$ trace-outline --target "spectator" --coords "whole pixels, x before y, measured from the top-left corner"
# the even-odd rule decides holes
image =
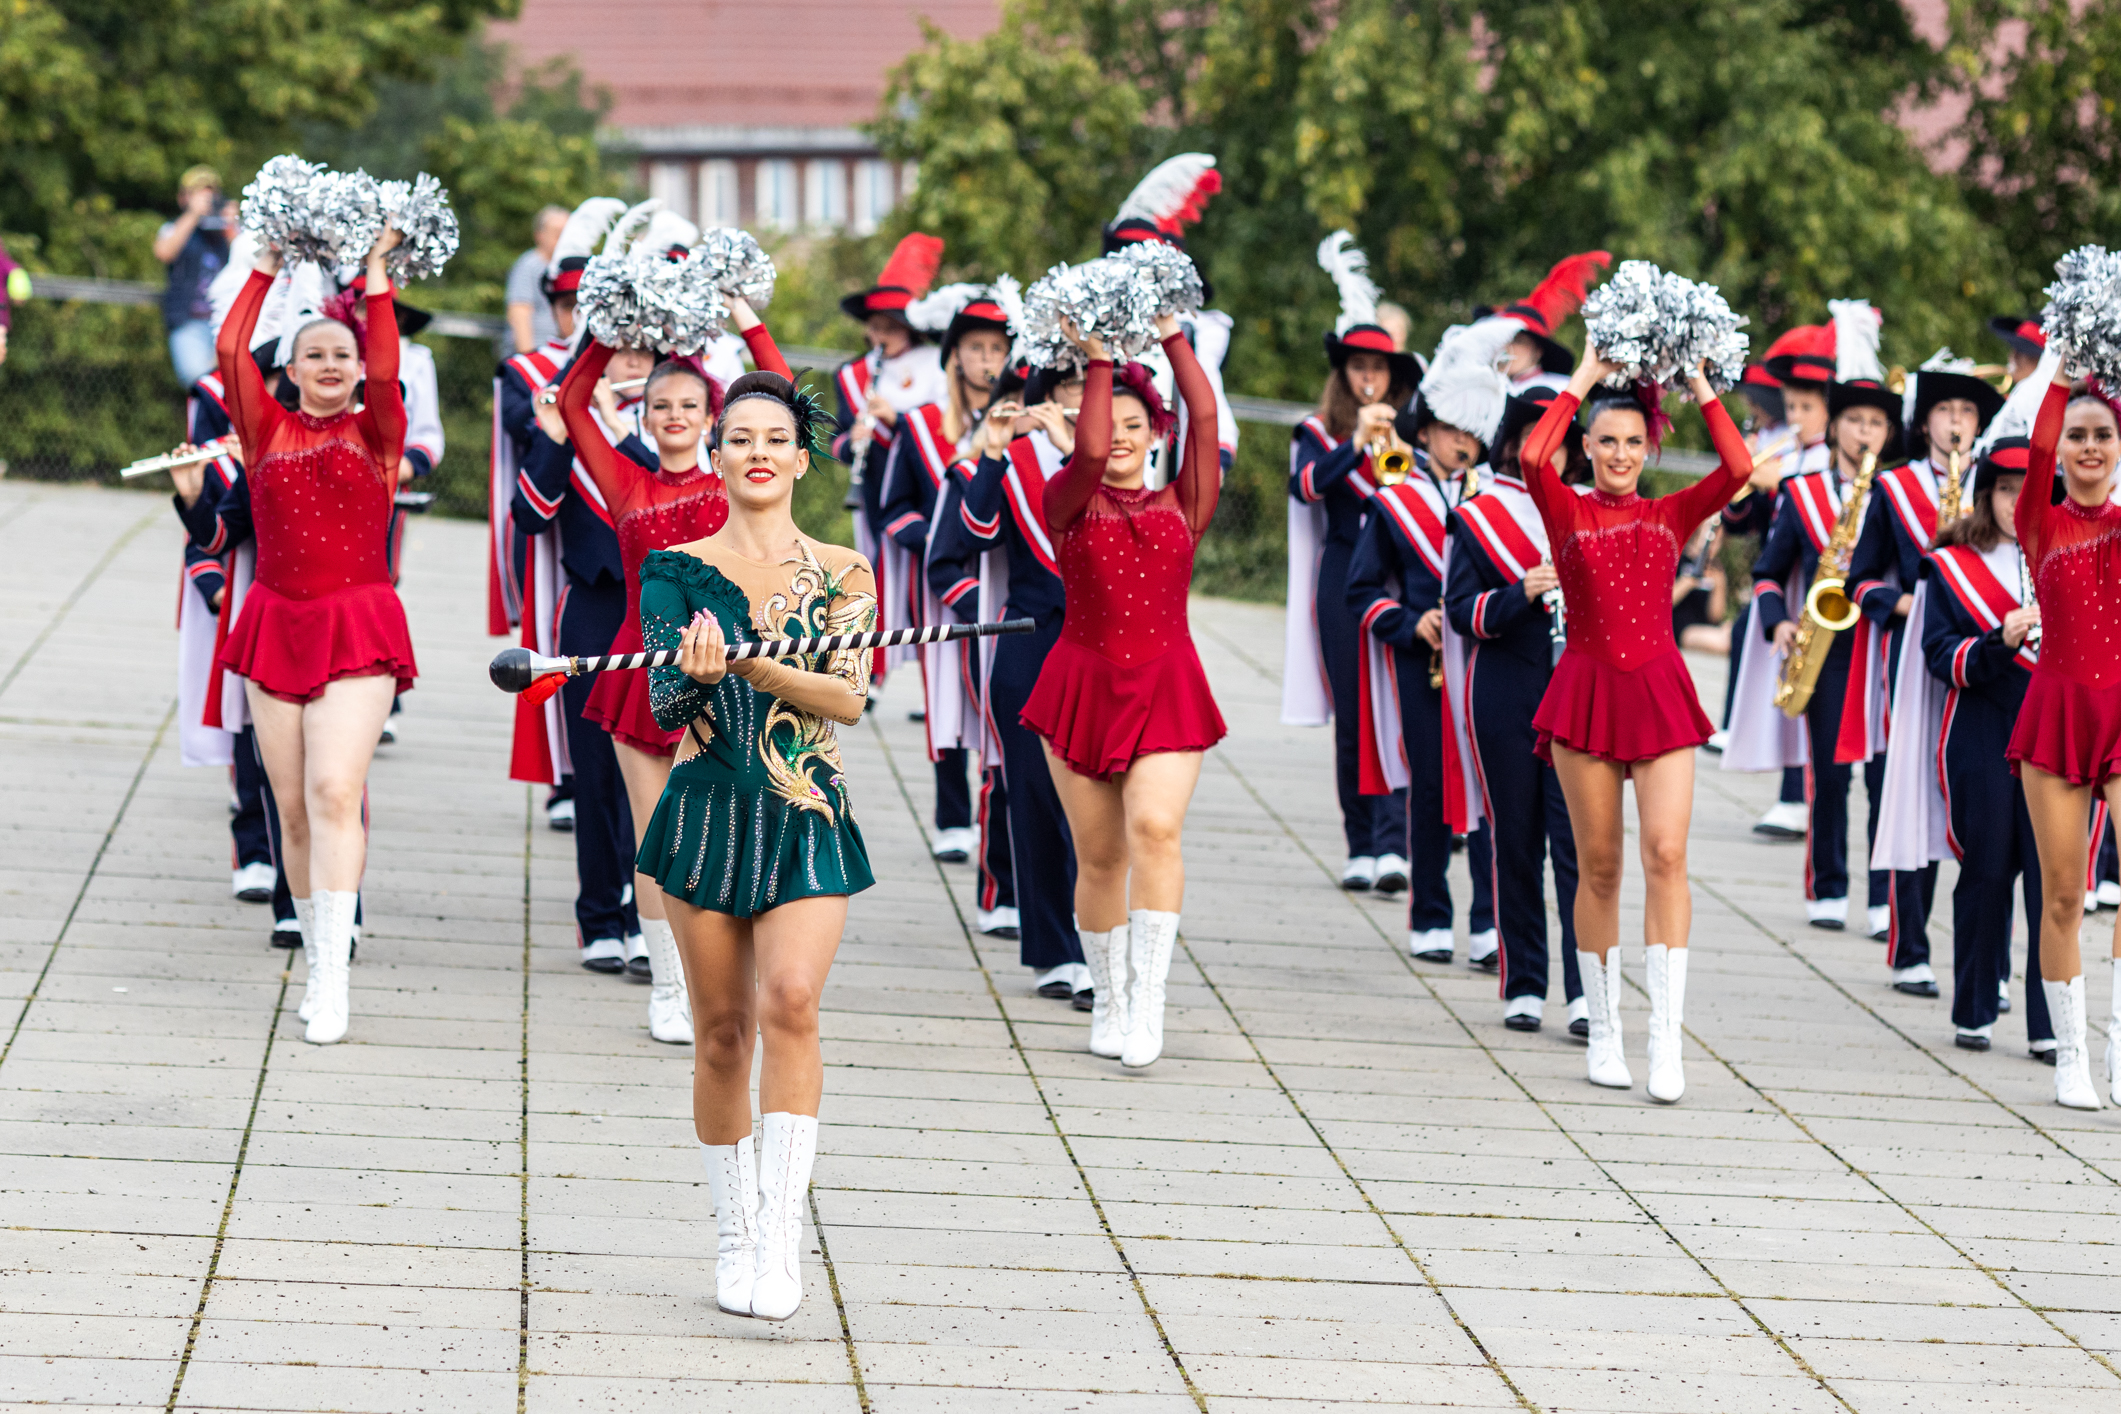
[[[4,245],[0,243],[0,363],[4,363],[7,355],[12,303],[16,300],[28,298],[30,293],[29,277],[10,257]]]
[[[514,355],[530,352],[561,336],[540,285],[552,252],[570,213],[567,207],[547,205],[534,217],[533,248],[524,252],[512,265],[506,284],[506,317]]]
[[[170,268],[163,306],[173,369],[188,392],[199,378],[216,368],[210,284],[227,263],[231,235],[237,224],[238,205],[223,195],[220,176],[210,167],[194,166],[181,176],[179,190],[180,215],[159,229],[152,248],[157,259]]]

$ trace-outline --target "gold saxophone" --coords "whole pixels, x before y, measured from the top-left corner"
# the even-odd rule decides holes
[[[1962,485],[1962,454],[1955,444],[1950,451],[1945,479],[1940,492],[1938,523],[1940,529],[1954,522],[1964,513]]]
[[[1875,472],[1877,453],[1866,451],[1827,543],[1818,558],[1817,577],[1807,593],[1792,650],[1783,663],[1774,698],[1776,708],[1793,719],[1805,713],[1836,634],[1854,627],[1862,612],[1846,593],[1846,575]]]

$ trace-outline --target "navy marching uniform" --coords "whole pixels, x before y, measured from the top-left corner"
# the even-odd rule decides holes
[[[1545,604],[1527,599],[1523,575],[1547,557],[1544,526],[1520,478],[1496,476],[1491,490],[1460,505],[1451,518],[1452,545],[1444,597],[1446,613],[1456,632],[1472,641],[1466,677],[1469,734],[1491,840],[1492,895],[1499,936],[1505,1025],[1522,1030],[1538,1030],[1549,985],[1544,865],[1551,852],[1562,935],[1563,987],[1573,1029],[1582,988],[1577,966],[1573,912],[1577,881],[1576,854],[1566,804],[1556,772],[1536,755],[1532,722],[1551,676],[1557,648],[1552,614]],[[1523,402],[1532,410],[1514,430],[1521,431],[1538,416],[1546,401],[1512,397],[1512,412]],[[1507,447],[1515,439],[1508,419],[1496,443]]]

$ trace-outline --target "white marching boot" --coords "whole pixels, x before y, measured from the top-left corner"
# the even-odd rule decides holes
[[[751,1135],[746,1135],[735,1145],[699,1145],[708,1176],[718,1235],[715,1273],[717,1306],[725,1313],[746,1316],[752,1315],[752,1296],[758,1268],[759,1226],[759,1189]]]
[[[1128,960],[1130,929],[1125,925],[1105,933],[1077,928],[1093,992],[1089,1052],[1100,1057],[1118,1059],[1122,1054],[1127,1033],[1129,1013]]]
[[[1602,962],[1595,954],[1579,950],[1577,956],[1588,1014],[1587,1079],[1593,1084],[1613,1088],[1632,1088],[1632,1077],[1624,1059],[1619,1008],[1619,991],[1621,983],[1620,949],[1617,943]]]
[[[1682,1064],[1682,1020],[1688,949],[1654,945],[1645,948],[1651,1012],[1648,1024],[1648,1061],[1647,1094],[1656,1102],[1670,1104],[1681,1098],[1685,1087]]]
[[[310,1019],[322,994],[318,979],[314,906],[310,898],[294,898],[293,902],[300,934],[306,972],[303,998],[298,1008],[298,1018],[305,1022]]]
[[[332,1044],[342,1040],[348,1030],[350,1006],[350,963],[353,941],[354,914],[358,903],[358,892],[321,890],[312,892],[312,930],[315,952],[310,988],[315,998],[309,1017],[304,1039],[313,1044]]]
[[[760,1159],[757,1272],[751,1293],[751,1314],[767,1320],[783,1321],[794,1313],[801,1301],[800,1247],[803,1231],[803,1213],[816,1146],[818,1118],[783,1111],[763,1115]]]
[[[669,921],[644,918],[640,921],[651,969],[651,989],[648,1005],[648,1027],[652,1039],[661,1043],[691,1045],[694,1041],[694,1028],[681,957]]]
[[[1135,1069],[1147,1067],[1160,1057],[1163,1045],[1166,985],[1180,920],[1178,913],[1134,909],[1130,914],[1128,953],[1134,975],[1128,997],[1128,1024],[1121,1056],[1122,1066]]]
[[[2055,1095],[2057,1104],[2074,1109],[2095,1110],[2103,1107],[2090,1077],[2086,1035],[2085,979],[2081,975],[2067,982],[2042,981],[2056,1039]]]

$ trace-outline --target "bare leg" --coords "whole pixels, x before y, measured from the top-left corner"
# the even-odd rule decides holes
[[[1118,780],[1123,808],[1127,859],[1129,908],[1181,913],[1185,880],[1181,829],[1202,767],[1201,752],[1170,752],[1142,756]]]
[[[2107,780],[2100,789],[2108,803],[2114,818],[2121,819],[2121,777]],[[2117,914],[2110,941],[2109,956],[2115,959],[2121,959],[2121,914]],[[2116,1005],[2115,1011],[2121,1014],[2121,1005]]]
[[[822,990],[842,937],[849,903],[843,894],[796,899],[752,919],[758,978],[758,1011],[764,1051],[760,1082],[760,1110],[816,1116],[822,1092],[822,1064],[819,1034],[819,1007]]]
[[[695,1035],[694,1109],[696,1136],[703,1145],[733,1145],[752,1134],[752,1110],[749,1087],[757,1019],[752,920],[741,920],[662,895],[659,887],[656,895],[665,904],[681,955],[693,1015]]]
[[[367,772],[393,700],[395,681],[390,676],[372,675],[336,680],[303,709],[304,801],[309,837],[309,880],[312,890],[358,891],[365,866],[367,836],[362,817]]]
[[[1044,745],[1047,763],[1073,837],[1077,866],[1075,904],[1078,928],[1106,932],[1127,923],[1128,822],[1121,784],[1085,777],[1054,755],[1049,745]]]
[[[306,806],[304,706],[269,695],[253,683],[246,683],[246,698],[255,727],[258,746],[278,810],[281,828],[281,860],[292,893],[306,900],[310,894],[310,831]]]
[[[1691,896],[1687,873],[1687,838],[1690,827],[1694,780],[1694,751],[1687,747],[1632,767],[1640,831],[1640,853],[1645,875],[1646,892],[1644,944],[1679,949],[1687,947],[1691,923]]]
[[[1577,855],[1579,877],[1574,910],[1578,949],[1604,959],[1618,940],[1618,918],[1624,834],[1622,800],[1625,778],[1624,767],[1555,743],[1551,747],[1552,760],[1566,799]]]
[[[637,850],[645,836],[646,828],[662,795],[674,758],[646,753],[615,738],[613,745],[626,789],[634,828]],[[634,890],[636,910],[640,918],[660,920],[666,917],[663,892],[659,884],[647,876],[636,873]]]
[[[2047,981],[2068,982],[2083,972],[2079,941],[2089,845],[2090,788],[2078,786],[2027,763],[2020,763],[2020,775],[2039,853],[2042,875],[2043,913],[2040,935],[2041,976]]]

